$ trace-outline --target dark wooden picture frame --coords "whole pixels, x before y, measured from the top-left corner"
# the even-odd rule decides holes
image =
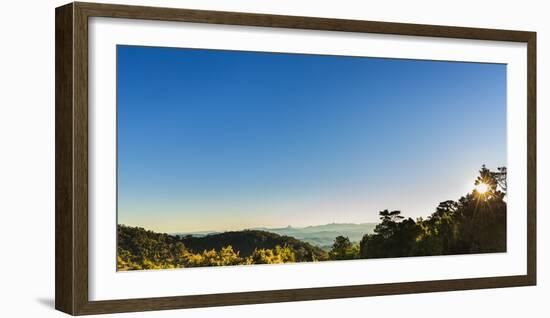
[[[56,55],[55,118],[56,140],[56,206],[55,309],[74,315],[233,305],[386,295],[536,285],[536,33],[532,32],[364,21],[227,12],[208,11],[74,2],[56,9]],[[90,301],[88,297],[88,271],[88,17],[104,17],[252,26],[403,35],[519,42],[527,43],[527,207],[527,275],[397,283],[231,293],[135,299],[123,299],[100,301]]]

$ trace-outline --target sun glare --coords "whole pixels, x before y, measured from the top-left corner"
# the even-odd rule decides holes
[[[475,186],[475,190],[480,194],[485,194],[488,190],[489,188],[487,184],[485,183],[480,183]]]

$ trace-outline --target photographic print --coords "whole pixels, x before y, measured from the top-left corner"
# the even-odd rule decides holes
[[[506,252],[506,130],[506,64],[264,52],[258,52],[117,45],[117,267],[118,271],[331,261],[366,261],[370,259]]]
[[[298,16],[76,2],[55,8],[55,309],[74,315],[161,310],[527,286],[537,285],[536,159],[537,33],[532,31],[496,29]]]

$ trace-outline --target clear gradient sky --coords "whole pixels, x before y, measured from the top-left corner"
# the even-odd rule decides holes
[[[162,232],[184,232],[208,230],[235,230],[254,227],[304,226],[331,223],[378,222],[378,210],[399,208],[405,216],[417,217],[430,215],[440,201],[457,199],[472,189],[475,176],[483,163],[493,169],[506,164],[506,66],[501,64],[469,63],[209,50],[118,46],[118,222]]]

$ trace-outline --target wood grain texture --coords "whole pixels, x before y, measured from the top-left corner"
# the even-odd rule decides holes
[[[97,314],[121,312],[142,311],[221,306],[254,304],[263,303],[299,301],[388,295],[437,292],[505,287],[517,286],[528,286],[532,284],[524,276],[507,276],[509,277],[465,279],[383,284],[297,289],[251,292],[169,297],[115,300],[91,302],[79,309],[79,314]]]
[[[292,16],[217,11],[180,9],[153,7],[90,3],[82,3],[76,2],[78,8],[85,11],[90,16],[139,19],[219,24],[287,28],[332,31],[356,32],[437,37],[525,42],[530,38],[530,32],[520,31],[475,28],[384,22],[340,19]]]
[[[75,294],[74,281],[74,232],[73,213],[73,147],[72,143],[73,137],[73,59],[72,54],[73,46],[73,29],[72,25],[73,19],[73,5],[70,4],[57,8],[55,14],[56,23],[55,28],[55,108],[55,221],[55,305],[56,309],[73,314],[75,308],[73,300]]]
[[[527,223],[527,258],[528,276],[532,285],[536,285],[537,259],[536,255],[537,243],[536,237],[537,229],[536,222],[537,184],[536,167],[537,163],[536,138],[537,131],[536,126],[536,49],[536,33],[531,33],[528,40],[527,59],[527,66],[528,70],[527,75],[527,160],[527,212],[528,216]]]
[[[88,17],[84,11],[79,9],[79,5],[75,3],[73,17],[74,37],[73,41],[74,45],[73,55],[74,59],[74,89],[73,130],[74,164],[73,169],[75,190],[73,199],[74,215],[74,230],[78,238],[74,243],[75,258],[74,283],[77,293],[73,296],[77,314],[80,308],[88,303],[88,187]]]
[[[232,305],[385,295],[535,285],[536,281],[536,33],[532,32],[364,21],[257,14],[146,7],[104,4],[80,3],[76,2],[56,9],[56,281],[56,309],[75,315]],[[170,297],[97,301],[88,301],[88,21],[88,17],[106,17],[254,26],[333,31],[390,34],[521,42],[527,43],[528,79],[528,130],[527,134],[528,150],[527,226],[528,230],[527,263],[528,275],[383,284],[331,287]]]

